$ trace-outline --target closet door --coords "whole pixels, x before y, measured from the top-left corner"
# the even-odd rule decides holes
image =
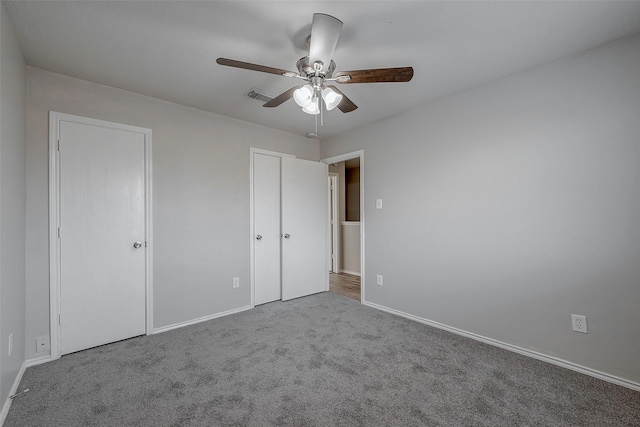
[[[327,184],[328,166],[322,163],[291,158],[281,158],[281,183],[282,253],[282,300],[287,300],[325,291],[328,281],[328,275],[326,255],[328,216]]]
[[[254,237],[255,305],[258,305],[281,299],[280,252],[281,237],[280,228],[280,158],[256,153],[254,157]]]
[[[146,325],[145,250],[145,140],[143,134],[118,128],[61,121],[59,146],[60,256],[60,352],[65,354],[144,334]]]

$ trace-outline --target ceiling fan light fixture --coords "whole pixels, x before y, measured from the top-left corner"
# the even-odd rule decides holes
[[[342,100],[343,96],[340,94],[329,88],[325,88],[322,92],[322,97],[324,101],[327,110],[329,111],[333,109],[339,105]]]
[[[319,13],[314,13],[311,27],[311,36],[307,39],[309,54],[299,59],[296,64],[298,73],[277,68],[225,58],[217,58],[216,63],[220,65],[266,73],[304,80],[304,84],[294,86],[263,104],[263,107],[276,107],[292,98],[307,114],[320,115],[320,125],[323,125],[323,109],[330,110],[337,108],[343,113],[349,113],[359,108],[349,98],[333,85],[325,86],[331,82],[352,84],[365,83],[395,83],[411,81],[414,75],[413,67],[404,67],[367,69],[335,72],[337,66],[332,58],[343,26],[342,21],[330,15]],[[316,126],[319,119],[316,115]]]
[[[304,109],[309,106],[312,102],[314,94],[313,88],[309,85],[305,85],[293,91],[293,96],[294,100],[298,105]]]
[[[302,108],[303,112],[308,113],[306,114],[316,115],[320,113],[319,102],[318,103],[319,100],[317,96],[313,96],[311,103],[307,106]]]

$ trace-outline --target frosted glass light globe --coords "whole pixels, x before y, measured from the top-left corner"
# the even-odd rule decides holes
[[[339,105],[342,100],[343,96],[337,93],[329,88],[325,88],[322,92],[322,96],[326,106],[326,109],[329,111],[333,109]]]
[[[305,113],[309,114],[316,115],[320,113],[319,104],[319,99],[315,96],[314,95],[310,104],[302,109]]]
[[[299,106],[304,108],[308,106],[312,103],[312,98],[314,94],[313,88],[308,85],[304,85],[294,91],[293,96],[294,100]]]

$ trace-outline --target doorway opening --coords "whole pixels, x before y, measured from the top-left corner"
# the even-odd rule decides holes
[[[330,250],[329,257],[331,261],[329,267],[329,291],[360,301],[364,301],[364,212],[363,193],[364,185],[362,164],[363,160],[363,150],[323,160],[329,166],[329,194],[331,217]]]

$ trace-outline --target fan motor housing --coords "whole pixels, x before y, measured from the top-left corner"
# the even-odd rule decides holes
[[[316,76],[316,71],[313,66],[310,62],[309,56],[305,56],[305,57],[298,59],[296,66],[301,76],[306,78],[309,77]],[[336,66],[335,62],[332,59],[325,73],[321,71],[318,73],[324,78],[331,78]]]

